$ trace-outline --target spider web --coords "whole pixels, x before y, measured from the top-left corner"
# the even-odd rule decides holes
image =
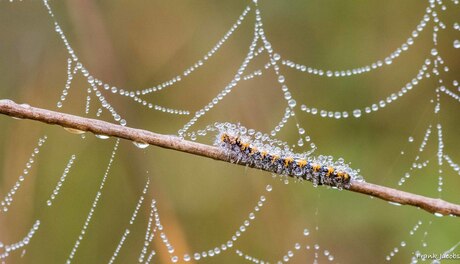
[[[199,124],[212,124],[211,112],[219,105],[231,99],[231,95],[246,82],[252,83],[270,74],[274,80],[273,86],[279,90],[277,101],[282,101],[284,110],[279,121],[271,125],[267,134],[273,137],[286,136],[285,127],[294,126],[296,131],[295,139],[288,135],[296,150],[317,153],[317,145],[312,140],[314,131],[322,128],[310,124],[303,116],[349,122],[353,122],[366,116],[377,118],[380,112],[393,107],[394,102],[404,100],[407,94],[415,93],[423,84],[430,89],[429,96],[419,99],[430,105],[431,113],[423,117],[424,124],[414,132],[424,131],[419,135],[410,135],[396,159],[408,160],[409,166],[401,172],[391,171],[402,175],[396,179],[385,176],[377,180],[399,188],[404,188],[413,181],[417,183],[416,188],[424,181],[432,183],[432,179],[419,178],[424,174],[435,175],[435,194],[444,199],[446,175],[454,177],[460,175],[460,170],[454,149],[445,150],[445,127],[442,117],[441,99],[457,104],[460,100],[460,87],[458,81],[453,79],[439,40],[451,41],[453,48],[459,48],[458,40],[445,40],[441,34],[448,30],[460,31],[458,22],[444,22],[445,17],[458,8],[458,1],[428,1],[424,13],[405,41],[387,55],[364,65],[341,70],[325,69],[299,63],[285,57],[272,43],[258,1],[253,1],[246,6],[229,29],[200,59],[166,81],[140,89],[114,86],[91,73],[77,54],[50,2],[43,0],[43,6],[48,15],[55,32],[64,46],[67,54],[67,80],[56,104],[57,109],[65,109],[73,89],[84,87],[83,114],[112,120],[124,126],[130,121],[115,104],[122,97],[149,111],[159,112],[179,120],[178,136],[192,140],[209,140],[206,130],[200,128]],[[354,245],[344,251],[326,239],[328,232],[353,232],[349,229],[339,231],[334,228],[334,222],[323,222],[321,215],[328,216],[327,208],[318,205],[325,199],[319,197],[322,192],[317,189],[316,208],[308,224],[297,229],[298,241],[282,243],[284,250],[279,250],[274,256],[260,257],[241,241],[256,227],[258,218],[263,218],[267,201],[275,199],[272,194],[273,188],[300,188],[283,186],[291,181],[283,177],[274,177],[280,181],[269,181],[259,193],[246,217],[240,217],[236,229],[209,247],[193,246],[201,249],[185,251],[183,247],[176,247],[166,222],[161,219],[162,211],[155,198],[158,190],[151,191],[152,177],[148,171],[156,171],[152,166],[146,166],[151,168],[142,172],[145,180],[137,192],[138,199],[132,208],[125,229],[117,231],[118,238],[111,254],[106,260],[113,264],[126,250],[126,241],[139,240],[141,244],[129,244],[130,250],[136,251],[138,262],[153,263],[156,257],[162,261],[181,262],[201,261],[228,253],[233,254],[239,261],[244,260],[255,263],[280,263],[299,260],[298,255],[310,262],[340,261],[340,255],[353,250]],[[316,105],[316,100],[296,95],[301,88],[290,84],[291,70],[310,78],[345,79],[368,74],[375,74],[396,64],[422,40],[423,35],[429,36],[429,48],[421,65],[399,88],[388,89],[388,94],[365,106],[352,106],[347,110],[322,107]],[[250,41],[243,59],[222,89],[209,99],[207,94],[200,94],[207,102],[194,111],[156,103],[154,95],[166,91],[174,93],[176,86],[192,77],[209,63],[246,24],[252,27]],[[415,263],[421,260],[432,244],[437,244],[436,227],[446,223],[441,219],[418,215],[414,225],[402,227],[408,229],[409,236],[402,234],[402,240],[394,239],[394,248],[389,247],[388,252],[376,257],[381,261],[400,261],[397,256],[403,251],[413,251],[405,255],[414,255],[407,261]],[[91,205],[68,251],[66,261],[72,264],[82,253],[79,245],[84,245],[92,231],[93,217],[104,206],[99,204],[108,190],[104,187],[112,172],[121,142],[97,134],[97,141],[114,142],[109,157],[99,159],[104,165],[101,177],[88,201]],[[62,171],[57,181],[49,185],[49,193],[41,208],[53,208],[65,189],[73,188],[68,181],[75,177],[74,166],[78,166],[83,155],[74,150],[65,157],[66,161],[63,165],[56,164]],[[27,179],[43,148],[48,147],[50,135],[40,137],[17,181],[6,192],[1,202],[3,217],[7,217]],[[24,237],[0,244],[0,259],[6,262],[14,254],[24,256],[29,243],[33,243],[37,236],[43,221],[39,214]],[[135,146],[143,151],[145,160],[151,151],[147,145],[135,142]],[[79,134],[78,141],[89,142],[88,136],[81,131],[69,130],[72,134]],[[450,253],[455,252],[458,242],[441,250]],[[135,221],[141,210],[147,216],[145,222]],[[448,197],[458,199],[453,188]],[[75,79],[83,80],[84,85],[75,84]],[[428,171],[434,166],[436,173]],[[253,173],[245,170],[244,175]]]

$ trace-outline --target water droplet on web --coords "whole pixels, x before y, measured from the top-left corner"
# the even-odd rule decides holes
[[[393,64],[391,63],[393,62],[392,59],[390,57],[386,57],[388,58],[384,58],[386,59],[384,60],[387,65]]]
[[[361,117],[361,110],[360,109],[356,109],[353,111],[353,115],[356,119],[357,118]]]
[[[195,133],[192,133],[190,137],[191,140],[194,141],[198,138],[197,137]]]
[[[272,190],[272,186],[271,185],[267,185],[266,187],[266,191],[271,192]]]
[[[284,83],[285,79],[286,78],[282,75],[281,74],[278,78],[278,82],[280,83]]]
[[[460,40],[454,40],[453,44],[454,48],[458,48],[456,49],[460,48]]]
[[[414,138],[412,136],[408,138],[408,142],[413,142],[414,140]]]
[[[304,229],[303,235],[306,236],[308,236],[310,233],[308,229]]]
[[[297,143],[298,146],[302,147],[304,144],[303,140],[304,139],[300,138]]]

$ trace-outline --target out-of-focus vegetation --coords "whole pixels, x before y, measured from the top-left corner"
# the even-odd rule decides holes
[[[203,259],[203,263],[237,263],[245,261],[232,252],[237,248],[254,256],[272,261],[279,259],[298,242],[329,249],[339,263],[376,263],[385,261],[385,256],[403,240],[408,244],[394,257],[394,262],[408,262],[416,248],[425,253],[444,251],[457,242],[458,219],[450,218],[439,219],[415,208],[396,206],[358,194],[313,187],[309,184],[285,184],[266,173],[154,147],[140,150],[128,141],[122,141],[97,211],[75,258],[75,263],[99,263],[108,261],[125,229],[147,177],[152,179],[148,197],[157,199],[162,222],[177,255],[212,249],[227,241],[254,207],[260,194],[267,195],[266,206],[234,248],[216,257]],[[200,59],[231,26],[250,1],[69,1],[50,1],[63,29],[80,59],[95,76],[118,87],[138,89],[152,86],[169,79]],[[9,263],[62,263],[67,258],[85,220],[108,161],[115,139],[101,140],[89,134],[84,140],[61,129],[33,122],[0,117],[0,193],[4,196],[22,171],[39,136],[46,134],[49,138],[7,214],[0,214],[0,242],[10,243],[22,238],[36,219],[41,219],[42,225],[23,256],[17,251]],[[368,64],[385,57],[407,40],[425,12],[427,1],[412,0],[402,1],[309,1],[291,0],[287,1],[260,1],[266,34],[275,50],[284,58],[320,68],[346,69]],[[380,111],[364,117],[335,120],[306,115],[298,109],[296,117],[319,148],[316,153],[342,157],[360,170],[367,181],[393,187],[410,167],[428,123],[438,119],[443,125],[445,150],[455,162],[460,162],[459,143],[459,104],[446,96],[441,96],[441,113],[435,117],[431,101],[435,96],[436,78],[422,81],[417,89]],[[65,84],[67,54],[41,1],[0,1],[0,97],[54,110]],[[286,82],[297,103],[333,110],[351,110],[372,104],[397,91],[416,74],[432,48],[431,21],[412,48],[389,66],[358,76],[343,78],[330,78],[306,75],[281,66]],[[208,64],[180,83],[161,92],[145,96],[152,102],[172,108],[187,109],[193,113],[209,102],[232,78],[247,52],[253,33],[254,15],[250,14],[242,25]],[[196,130],[217,121],[240,122],[246,126],[268,133],[281,120],[286,104],[274,73],[269,69],[262,77],[240,83],[229,96],[196,124]],[[130,126],[167,134],[175,134],[191,117],[170,115],[150,110],[128,99],[106,95],[120,114],[124,116]],[[459,7],[446,0],[448,11],[439,14],[448,28],[438,34],[438,48],[450,71],[442,74],[446,84],[459,77],[460,52],[451,45],[460,34],[451,27],[459,16]],[[437,198],[436,130],[433,134],[425,153],[432,153],[430,167],[413,175],[403,190]],[[133,263],[141,250],[148,212],[144,206],[128,239],[117,260],[121,263]],[[62,112],[84,115],[87,85],[81,76],[75,79]],[[46,202],[69,158],[75,152],[77,159],[54,206],[48,209]],[[443,199],[458,203],[459,176],[445,165]],[[298,140],[296,128],[292,119],[278,138],[294,143]],[[156,239],[156,263],[169,260],[166,248]],[[311,251],[301,250],[293,260],[294,264],[313,261]],[[409,231],[420,218],[428,234],[410,236]],[[248,72],[262,67],[269,59],[264,54],[250,65]],[[211,145],[215,138],[208,136],[201,141]],[[269,183],[274,189],[268,196],[264,189]],[[302,231],[307,227],[311,235],[305,239]],[[91,113],[98,111],[94,97]],[[413,144],[408,143],[408,136],[416,138]],[[111,120],[105,113],[101,118]]]

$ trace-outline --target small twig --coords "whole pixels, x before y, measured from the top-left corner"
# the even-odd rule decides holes
[[[125,139],[136,142],[145,143],[165,148],[184,152],[226,162],[232,162],[225,151],[216,147],[202,144],[185,140],[175,136],[163,135],[144,130],[122,126],[99,120],[86,118],[68,114],[32,107],[28,105],[21,105],[9,100],[0,100],[0,113],[8,116],[34,120],[49,124],[55,124],[67,128],[91,132],[95,134],[111,136]],[[447,215],[460,216],[460,205],[450,203],[440,199],[435,199],[365,182],[359,182],[353,181],[347,190],[372,196],[397,204],[415,206],[432,213],[443,215]],[[243,163],[239,163],[239,165],[248,165]]]

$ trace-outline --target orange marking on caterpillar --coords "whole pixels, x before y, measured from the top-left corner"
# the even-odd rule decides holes
[[[292,157],[288,157],[284,159],[285,167],[288,167],[292,162],[293,164],[294,160]]]
[[[317,172],[321,169],[321,165],[317,164],[313,164],[312,167],[315,172]]]
[[[298,160],[297,163],[300,167],[305,167],[307,165],[307,161],[305,160]]]

